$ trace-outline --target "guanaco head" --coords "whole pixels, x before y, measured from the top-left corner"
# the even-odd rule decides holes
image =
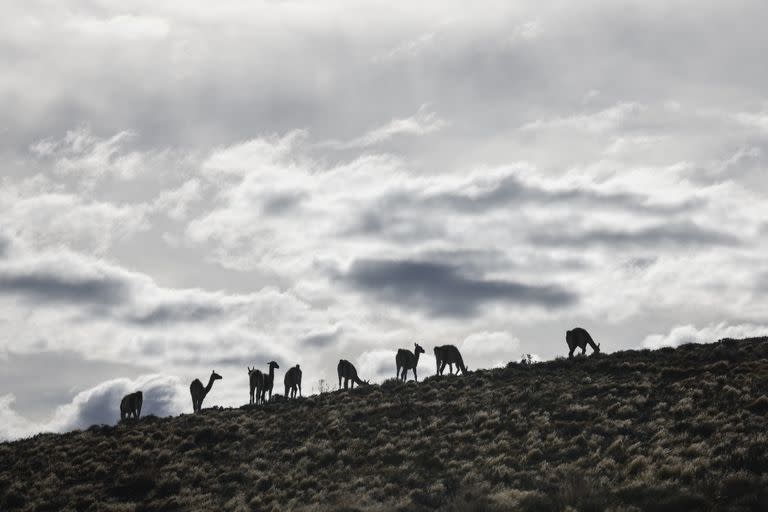
[[[270,369],[279,369],[279,364],[274,361],[270,361],[269,364]]]
[[[421,354],[425,353],[425,350],[417,343],[415,343],[415,354]]]
[[[221,376],[214,371],[212,371],[211,379],[216,380],[222,379],[222,376]]]

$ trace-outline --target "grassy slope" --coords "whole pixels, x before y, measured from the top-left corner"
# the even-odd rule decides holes
[[[476,372],[464,377],[431,377],[419,385],[392,383],[253,408],[205,410],[202,414],[162,419],[149,417],[136,424],[102,427],[61,435],[44,435],[0,446],[0,510],[284,510],[288,509],[375,510],[565,510],[569,505],[578,510],[764,510],[768,499],[768,398],[768,338],[650,351],[633,351]]]

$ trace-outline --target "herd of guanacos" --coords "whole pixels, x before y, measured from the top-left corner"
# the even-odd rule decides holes
[[[262,404],[271,399],[274,383],[274,370],[280,367],[274,360],[268,363],[269,370],[267,374],[255,368],[247,367],[250,383],[250,404]],[[442,375],[446,366],[454,373],[454,364],[457,368],[456,373],[466,374],[467,370],[457,346],[452,345],[443,345],[434,348],[438,376]],[[399,349],[396,354],[396,378],[405,382],[409,370],[413,371],[414,379],[418,382],[417,367],[420,354],[425,353],[424,349],[416,342],[414,351]],[[596,354],[600,352],[600,345],[595,343],[590,335],[585,329],[578,327],[566,332],[566,339],[569,349],[569,358],[573,357],[574,351],[579,347],[584,355],[588,344]],[[342,358],[337,365],[339,389],[345,388],[370,384],[360,379],[353,364]],[[142,390],[123,396],[120,406],[121,420],[140,418],[143,401]],[[199,379],[194,379],[190,385],[190,391],[195,414],[201,410],[203,400],[211,389],[215,380],[223,378],[213,370],[205,387]],[[302,372],[298,364],[289,368],[284,377],[285,398],[295,398],[297,394],[301,396]]]

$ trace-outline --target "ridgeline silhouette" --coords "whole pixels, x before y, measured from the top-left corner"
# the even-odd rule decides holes
[[[247,367],[249,379],[249,404],[256,405],[267,403],[267,393],[271,402],[275,376],[274,370],[279,368],[278,362],[270,361],[268,365],[268,374],[254,368]],[[466,376],[467,370],[458,348],[453,345],[434,346],[437,375],[443,375],[445,367],[449,366],[450,375],[454,374],[453,365],[457,367],[456,372]],[[408,370],[413,370],[414,380],[418,383],[417,367],[420,354],[426,353],[418,343],[414,343],[414,352],[404,349],[398,349],[395,359],[396,365],[396,379],[406,382]],[[596,345],[587,331],[578,327],[566,332],[566,341],[569,348],[569,358],[573,358],[573,353],[576,348],[581,348],[584,356],[587,343],[593,348],[594,353],[600,353],[600,344]],[[337,369],[340,389],[343,381],[345,390],[350,384],[366,385],[370,383],[358,378],[356,369],[349,361],[341,359],[338,364]],[[202,402],[212,387],[214,380],[221,379],[220,375],[213,372],[205,389],[199,380],[195,379],[190,386],[194,412],[199,412],[202,407]],[[142,398],[141,391],[124,397],[120,405],[121,420],[129,418],[139,419]],[[300,397],[302,372],[298,364],[286,372],[284,380],[286,398],[295,398],[297,391]]]
[[[141,422],[102,426],[60,435],[48,434],[0,445],[0,510],[152,510],[377,511],[381,510],[598,511],[762,511],[768,500],[768,445],[765,441],[768,395],[768,337],[655,350],[624,351],[525,364],[511,363],[505,368],[473,371],[460,378],[429,376],[417,385],[406,385],[394,378],[377,385],[270,403],[268,408],[205,409],[199,413],[167,418],[143,417]]]

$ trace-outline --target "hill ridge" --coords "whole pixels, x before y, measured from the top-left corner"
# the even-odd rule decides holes
[[[91,428],[64,434],[44,434],[0,445],[0,510],[338,510],[564,510],[568,505],[578,510],[757,510],[768,501],[768,437],[764,434],[768,399],[768,337],[648,350],[632,350],[531,364],[510,363],[506,368],[478,370],[463,376],[429,377],[417,384],[387,380],[383,384],[254,406],[204,409],[202,413]]]

